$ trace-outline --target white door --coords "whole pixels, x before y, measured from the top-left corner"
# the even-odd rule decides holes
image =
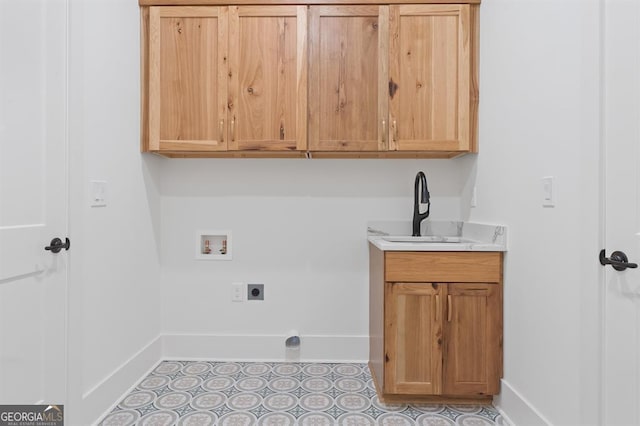
[[[640,3],[636,0],[607,0],[605,4],[605,88],[604,121],[606,156],[606,197],[605,230],[606,257],[610,258],[614,251],[624,252],[631,263],[640,263]],[[608,426],[627,425],[640,425],[640,269],[615,270],[612,266],[605,266],[604,310],[603,403],[603,424]]]
[[[66,93],[67,42],[66,38],[67,16],[65,0],[0,0],[0,404],[63,404],[65,400],[65,378],[67,267],[67,252],[63,250],[56,254],[44,250],[54,236],[64,240],[67,236],[67,202]]]

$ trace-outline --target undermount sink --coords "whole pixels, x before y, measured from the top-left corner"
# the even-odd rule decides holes
[[[419,232],[420,236],[412,236],[412,221],[380,221],[367,223],[367,238],[370,244],[384,252],[440,252],[455,251],[460,252],[483,251],[488,252],[492,251],[501,252],[506,251],[506,228],[498,225],[480,224],[467,222],[443,221],[428,221]]]
[[[396,243],[469,243],[474,242],[471,240],[455,236],[390,236],[381,237],[384,241]]]

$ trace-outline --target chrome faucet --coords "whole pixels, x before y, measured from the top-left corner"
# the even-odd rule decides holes
[[[430,204],[430,195],[428,190],[426,177],[424,172],[420,171],[416,174],[414,189],[414,200],[413,223],[413,231],[412,236],[420,236],[420,228],[421,222],[429,216]],[[420,203],[427,204],[427,209],[425,213],[420,213]],[[420,195],[420,201],[419,198],[419,193]]]

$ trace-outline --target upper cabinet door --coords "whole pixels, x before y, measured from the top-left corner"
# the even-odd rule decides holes
[[[227,69],[227,8],[219,7],[151,7],[149,18],[149,123],[148,134],[150,151],[217,151],[226,149]]]
[[[414,151],[469,151],[473,149],[471,142],[470,103],[471,68],[471,21],[469,5],[441,4],[437,5],[390,5],[390,73],[389,87],[391,132],[392,136],[391,149]]]
[[[306,52],[307,28],[307,6],[229,6],[229,92],[228,113],[230,150],[307,150],[307,56]]]
[[[309,38],[310,49],[309,92],[309,150],[314,151],[369,151],[388,150],[388,98],[387,94],[388,76],[388,35],[389,27],[388,6],[310,6]]]

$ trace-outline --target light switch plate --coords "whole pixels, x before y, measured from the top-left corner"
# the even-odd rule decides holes
[[[105,181],[92,180],[90,183],[90,191],[89,195],[90,199],[90,207],[105,207],[107,204],[107,182]]]
[[[554,176],[547,176],[542,178],[542,203],[543,207],[555,207],[555,199]]]
[[[245,301],[246,291],[246,287],[244,283],[240,282],[236,282],[232,283],[232,301],[235,302],[243,302]]]

